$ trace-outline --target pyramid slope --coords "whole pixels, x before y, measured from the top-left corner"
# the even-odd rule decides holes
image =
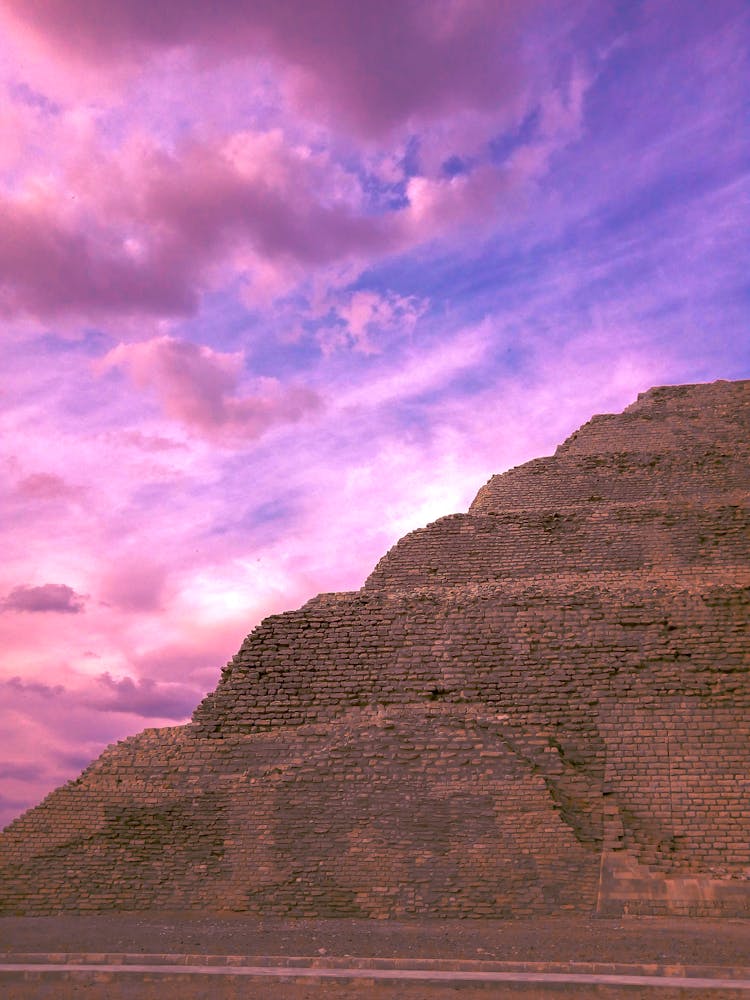
[[[321,595],[297,611],[268,618],[250,634],[188,726],[148,731],[109,749],[78,778],[21,817],[0,836],[0,908],[6,912],[156,908],[232,909],[258,913],[381,917],[420,914],[455,916],[529,915],[552,912],[750,914],[750,813],[745,777],[750,771],[750,526],[748,522],[750,381],[652,389],[621,414],[594,417],[555,452],[490,480],[469,509],[409,534],[385,555],[358,593]]]

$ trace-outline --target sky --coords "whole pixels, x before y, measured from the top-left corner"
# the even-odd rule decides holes
[[[0,824],[78,774],[106,745],[142,729],[184,722],[251,629],[265,616],[297,607],[318,592],[356,589],[398,537],[443,515],[465,509],[489,476],[547,453],[594,413],[619,411],[652,385],[750,377],[750,6],[742,0],[216,0],[0,0],[0,678]]]

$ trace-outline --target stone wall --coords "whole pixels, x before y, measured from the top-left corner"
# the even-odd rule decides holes
[[[750,486],[750,449],[740,449],[739,442],[732,451],[714,445],[676,452],[654,453],[623,452],[560,456],[537,459],[493,478],[479,492],[470,509],[469,514],[509,514],[516,510],[579,508],[595,510],[611,503],[671,502],[678,498],[683,503],[700,502],[721,496],[725,503],[744,503]]]
[[[731,584],[695,575],[668,589],[654,574],[641,574],[637,580],[612,580],[606,590],[572,577],[526,585],[488,584],[397,593],[359,593],[313,602],[299,611],[269,618],[250,635],[224,673],[222,684],[195,710],[194,727],[204,735],[250,732],[331,719],[349,708],[421,704],[430,699],[475,705],[499,712],[510,711],[526,725],[527,715],[540,719],[560,716],[558,727],[565,728],[584,713],[588,699],[596,703],[604,691],[624,696],[647,688],[660,697],[672,692],[697,693],[716,700],[748,698],[744,688],[747,650],[745,628],[750,608],[749,573]]]
[[[685,503],[678,500],[632,504],[607,504],[515,511],[504,515],[451,515],[406,536],[382,559],[365,584],[367,590],[411,589],[427,583],[450,587],[468,583],[563,574],[589,575],[593,580],[602,572],[626,573],[639,569],[672,571],[715,566],[722,572],[750,564],[750,511],[737,500],[730,504],[723,495],[719,503]]]
[[[62,909],[226,909],[267,914],[383,916],[427,914],[449,916],[531,915],[556,911],[750,914],[750,654],[750,550],[748,516],[750,382],[651,390],[622,415],[593,418],[556,453],[489,480],[467,514],[450,516],[405,537],[384,557],[358,593],[321,595],[293,613],[269,617],[250,634],[188,726],[146,732],[110,748],[80,776],[13,823],[0,837],[0,910],[41,914]]]

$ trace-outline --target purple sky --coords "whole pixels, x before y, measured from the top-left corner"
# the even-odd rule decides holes
[[[489,475],[546,453],[595,412],[618,411],[651,385],[750,376],[750,10],[745,0],[204,0],[0,0],[0,237],[2,540],[0,570],[1,726],[0,821],[7,821],[79,770],[108,743],[140,729],[184,721],[249,630],[264,616],[298,606],[317,592],[357,588],[386,549],[406,531],[466,506]]]

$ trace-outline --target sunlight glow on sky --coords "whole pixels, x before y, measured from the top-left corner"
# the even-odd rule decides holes
[[[0,0],[0,232],[2,559],[0,566],[0,724],[5,737],[0,777],[0,822],[6,822],[85,766],[106,744],[145,728],[184,721],[249,631],[266,615],[296,607],[318,592],[358,588],[396,538],[436,517],[466,508],[489,475],[547,453],[593,413],[619,411],[650,385],[750,377],[750,10],[744,0],[402,0],[231,0],[209,3],[194,0]]]

